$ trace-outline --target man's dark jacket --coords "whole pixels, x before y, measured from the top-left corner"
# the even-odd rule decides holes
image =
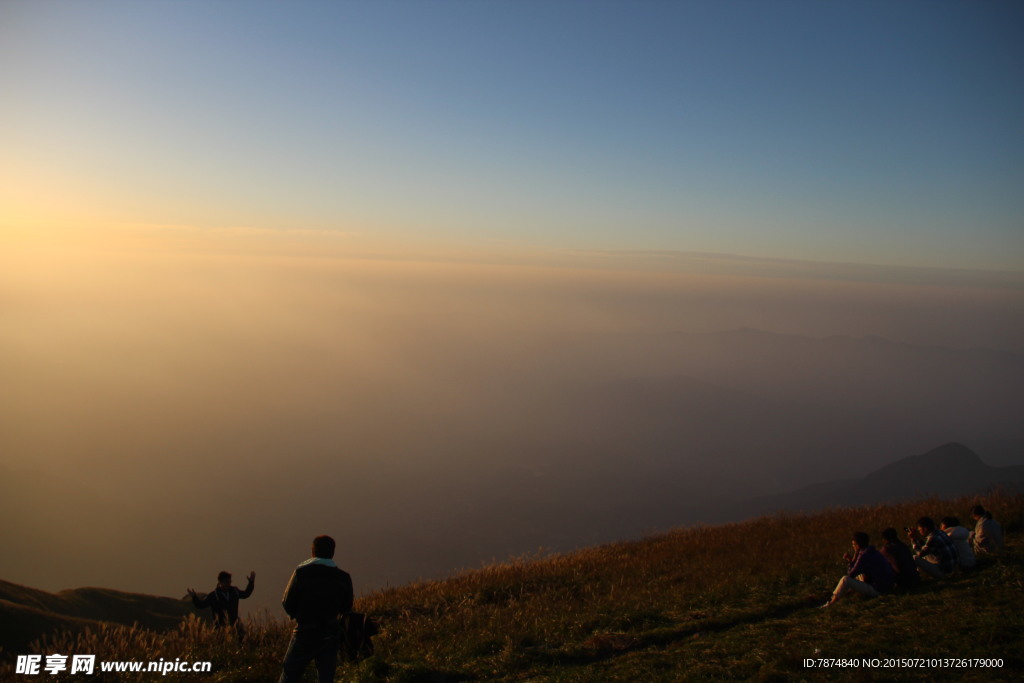
[[[245,591],[241,590],[234,586],[230,586],[225,589],[218,587],[201,598],[193,597],[192,600],[195,607],[200,608],[211,607],[215,622],[223,625],[234,624],[238,621],[239,605],[239,600],[247,598],[253,593],[254,582],[250,580]]]
[[[285,611],[297,622],[299,629],[324,626],[334,624],[339,616],[351,611],[354,599],[352,582],[349,574],[336,566],[332,561],[313,558],[295,569],[287,586],[282,600]]]
[[[906,589],[912,587],[920,583],[920,577],[910,548],[901,541],[897,540],[885,544],[881,551],[896,573],[896,585]]]

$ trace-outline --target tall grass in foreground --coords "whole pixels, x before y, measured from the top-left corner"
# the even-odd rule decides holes
[[[107,624],[78,633],[63,632],[44,637],[30,646],[29,651],[35,654],[95,654],[98,661],[157,661],[212,662],[211,673],[181,674],[101,674],[97,663],[95,675],[45,675],[46,680],[130,681],[135,680],[273,681],[280,674],[280,661],[291,634],[291,624],[264,615],[245,618],[246,636],[240,642],[233,631],[191,614],[176,629],[161,633],[135,626]]]
[[[1020,677],[1024,659],[1024,559],[1016,537],[1024,526],[1024,495],[993,494],[983,501],[1008,532],[1009,552],[975,571],[941,582],[928,580],[915,593],[892,595],[869,601],[852,596],[830,610],[818,610],[846,568],[841,558],[854,531],[867,531],[875,542],[885,527],[903,528],[922,516],[958,515],[967,524],[974,499],[936,500],[833,510],[811,515],[774,515],[736,524],[686,528],[634,542],[612,544],[556,556],[517,559],[448,578],[375,592],[358,601],[355,609],[374,616],[383,626],[374,658],[339,668],[338,681],[560,680],[818,679],[823,672],[802,669],[804,657],[972,657],[1004,659],[1003,669],[962,669],[830,670],[825,676],[841,679],[944,679],[994,680]],[[191,618],[171,633],[159,635],[138,628],[116,627],[40,641],[34,653],[86,653],[109,659],[213,661],[213,674],[168,674],[166,681],[275,681],[289,635],[289,624],[269,619],[248,621],[248,638],[240,645],[223,631]]]

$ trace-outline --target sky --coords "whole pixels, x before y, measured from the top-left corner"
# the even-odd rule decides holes
[[[51,590],[91,585],[177,596],[221,570],[260,574],[257,603],[275,608],[280,588],[316,533],[335,534],[360,592],[545,548],[564,550],[678,525],[724,521],[745,500],[837,478],[856,478],[895,460],[959,440],[992,465],[1024,464],[1024,88],[1024,9],[1019,3],[875,2],[65,2],[0,0],[0,548],[0,579]]]
[[[79,3],[6,1],[0,4],[0,137],[1,225],[8,233],[54,227],[88,229],[134,226],[329,231],[348,238],[353,249],[550,249],[682,251],[833,262],[1018,271],[1024,266],[1024,60],[1024,11],[1018,3],[620,2],[99,2]]]

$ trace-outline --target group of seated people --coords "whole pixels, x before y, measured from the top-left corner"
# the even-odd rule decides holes
[[[881,533],[885,543],[879,551],[872,545],[866,532],[854,532],[852,540],[853,553],[843,554],[849,568],[846,576],[842,577],[829,600],[821,607],[829,607],[851,591],[870,597],[876,597],[895,588],[910,589],[921,581],[919,571],[937,579],[954,575],[958,571],[973,568],[976,564],[978,555],[999,553],[1003,546],[1002,528],[981,505],[975,505],[971,514],[975,522],[975,530],[970,532],[954,517],[943,517],[938,527],[930,517],[922,517],[917,522],[916,528],[904,527],[911,545],[903,544],[894,528],[887,528]]]

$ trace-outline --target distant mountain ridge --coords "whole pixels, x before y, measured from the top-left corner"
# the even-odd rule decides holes
[[[950,442],[922,454],[906,457],[878,469],[859,479],[841,480],[810,485],[788,493],[754,498],[743,506],[745,514],[760,514],[773,511],[814,511],[832,507],[880,504],[927,496],[947,497],[980,494],[995,487],[1004,487],[1011,491],[1024,490],[1024,466],[994,467],[987,465],[969,448],[960,443]]]
[[[102,622],[129,625],[135,624],[158,631],[173,628],[187,615],[196,613],[190,602],[184,600],[98,588],[82,588],[52,593],[0,580],[0,645],[6,654],[16,653],[44,634],[57,630],[78,631],[90,626],[97,626]]]

